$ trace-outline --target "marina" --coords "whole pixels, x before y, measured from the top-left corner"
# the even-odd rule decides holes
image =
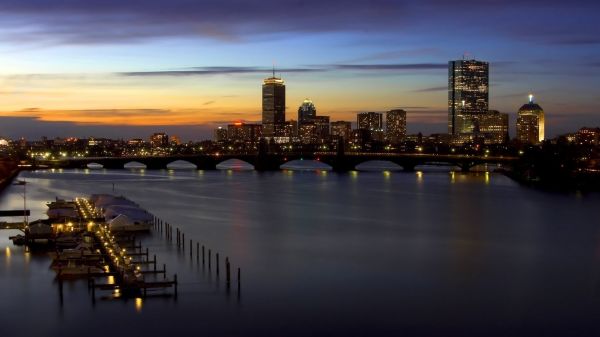
[[[16,245],[26,245],[26,249],[46,252],[51,261],[50,269],[54,271],[60,288],[61,304],[63,295],[63,281],[68,280],[86,280],[92,302],[96,302],[96,291],[108,292],[110,298],[144,298],[151,296],[178,298],[178,278],[176,273],[171,277],[167,277],[167,265],[163,263],[162,269],[158,269],[156,253],[151,258],[149,248],[144,248],[141,240],[137,241],[136,234],[146,235],[159,234],[171,245],[174,227],[177,239],[175,245],[178,251],[185,252],[185,235],[181,230],[158,218],[125,197],[106,194],[95,194],[88,198],[78,197],[72,200],[57,199],[46,204],[48,219],[42,219],[30,222],[3,222],[0,229],[19,230],[24,234],[8,237]],[[200,256],[200,243],[196,242],[196,260],[199,264],[201,255],[203,268],[206,261],[204,244]],[[225,260],[227,291],[230,289],[231,277],[229,257]],[[193,260],[193,244],[189,240],[189,258]],[[238,294],[240,289],[241,272],[238,267]],[[217,253],[215,262],[219,276],[219,257]],[[211,266],[211,250],[209,250],[208,270]]]

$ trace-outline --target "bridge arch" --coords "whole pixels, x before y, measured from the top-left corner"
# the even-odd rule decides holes
[[[85,167],[89,169],[104,169],[104,165],[100,163],[96,162],[90,162],[86,164]]]
[[[183,170],[198,169],[198,165],[186,160],[178,159],[167,163],[166,168],[168,169],[179,170]]]
[[[232,159],[227,159],[221,162],[220,162],[216,165],[216,169],[225,170],[254,170],[255,166],[248,162],[240,159],[234,158],[230,158]]]
[[[399,171],[404,170],[404,167],[399,164],[394,162],[390,160],[368,160],[358,163],[360,164],[355,165],[355,170],[360,171]]]
[[[147,167],[147,165],[141,162],[137,161],[130,161],[126,163],[122,166],[126,169],[146,169]]]
[[[280,166],[281,169],[290,170],[296,170],[300,171],[305,170],[326,170],[328,171],[334,168],[330,165],[321,161],[317,160],[310,159],[306,160],[300,159],[296,159],[292,160],[286,162]]]
[[[461,167],[455,164],[447,162],[427,162],[425,163],[421,163],[414,166],[414,170],[416,171],[439,172],[443,172],[460,171]]]

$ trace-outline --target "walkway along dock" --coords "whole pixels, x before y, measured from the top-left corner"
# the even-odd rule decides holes
[[[96,249],[104,258],[104,271],[100,273],[94,273],[88,272],[88,286],[92,293],[92,298],[95,299],[95,289],[106,290],[112,290],[117,297],[124,296],[147,296],[148,290],[174,288],[174,295],[177,296],[178,285],[176,273],[171,281],[166,279],[166,265],[163,266],[163,270],[157,270],[156,261],[156,254],[151,262],[149,258],[149,251],[142,252],[141,242],[137,247],[134,240],[128,236],[124,238],[111,231],[106,223],[98,224],[90,223],[94,239]],[[84,221],[97,221],[99,216],[88,200],[77,198],[76,203],[78,213],[82,216]],[[144,278],[146,274],[163,274],[164,281],[148,281]],[[113,281],[105,284],[96,284],[96,277],[103,277],[108,275],[113,276]],[[153,270],[143,270],[142,265],[153,264]],[[141,257],[141,260],[134,260],[134,257]],[[129,249],[135,250],[131,253]]]

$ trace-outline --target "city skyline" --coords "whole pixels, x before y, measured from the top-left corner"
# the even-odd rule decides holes
[[[235,4],[235,12],[227,3],[198,5],[185,1],[149,1],[143,6],[112,1],[58,2],[36,0],[27,2],[7,1],[0,5],[1,17],[12,26],[0,32],[0,106],[1,136],[107,136],[117,138],[132,138],[158,131],[181,135],[184,140],[210,139],[214,127],[238,120],[256,122],[261,120],[260,88],[256,86],[270,73],[272,61],[287,84],[286,112],[290,117],[307,96],[318,106],[319,114],[330,116],[332,120],[354,120],[357,112],[402,109],[407,111],[408,133],[444,133],[447,127],[447,61],[460,58],[464,54],[490,63],[490,108],[510,115],[510,136],[514,137],[517,112],[527,94],[533,92],[546,111],[546,133],[551,137],[586,126],[600,125],[598,110],[600,103],[593,93],[599,84],[600,67],[594,61],[600,53],[597,26],[592,15],[600,5],[583,1],[576,5],[552,1],[540,6],[533,2],[504,4],[467,2],[468,8],[457,9],[442,2],[428,1],[419,3],[379,1],[361,4],[307,2],[275,6],[268,2],[255,6]],[[459,10],[469,20],[450,20]],[[322,17],[320,12],[335,13],[343,5],[345,12]],[[553,29],[541,24],[552,19]],[[269,18],[269,25],[260,24]]]

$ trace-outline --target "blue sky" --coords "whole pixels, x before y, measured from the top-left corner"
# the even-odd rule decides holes
[[[546,111],[548,135],[552,136],[586,126],[600,126],[600,97],[600,26],[597,22],[598,2],[586,1],[431,1],[374,0],[366,2],[344,1],[266,1],[132,0],[128,1],[104,0],[3,0],[0,4],[0,101],[0,135],[12,137],[71,136],[148,137],[148,132],[166,130],[187,139],[211,138],[210,130],[217,125],[239,120],[256,121],[260,119],[260,85],[274,62],[287,84],[287,119],[296,118],[297,108],[305,97],[313,98],[319,114],[331,115],[333,120],[354,120],[358,111],[382,111],[398,107],[407,108],[410,132],[445,132],[446,111],[447,61],[468,56],[491,62],[490,107],[510,114],[513,127],[516,112],[531,90]]]

